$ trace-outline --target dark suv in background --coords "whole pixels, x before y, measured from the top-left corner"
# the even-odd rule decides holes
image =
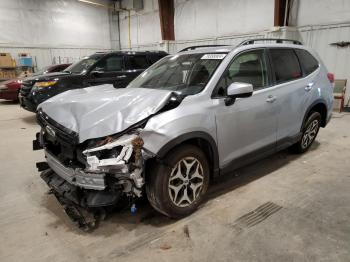
[[[122,51],[117,52],[106,52],[96,53],[73,64],[62,72],[49,74],[27,78],[22,84],[19,96],[21,106],[25,109],[29,111],[35,112],[38,105],[44,101],[56,95],[68,90],[106,84],[112,84],[117,88],[123,88],[148,67],[160,59],[168,55],[165,51],[144,51],[140,52]]]

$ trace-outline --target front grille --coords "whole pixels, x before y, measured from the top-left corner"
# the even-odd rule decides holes
[[[41,110],[39,109],[37,113],[37,120],[39,124],[42,128],[45,128],[46,126],[50,126],[54,131],[57,137],[58,138],[62,140],[66,143],[75,145],[79,143],[79,139],[77,133],[63,126],[52,119],[46,114]]]
[[[72,167],[81,167],[85,166],[85,160],[82,156],[82,151],[79,144],[78,137],[77,133],[66,128],[61,125],[49,117],[40,109],[37,113],[37,119],[39,124],[43,130],[43,137],[45,148],[65,165]]]
[[[34,81],[26,81],[22,83],[20,90],[20,94],[25,97],[28,96],[34,84]]]

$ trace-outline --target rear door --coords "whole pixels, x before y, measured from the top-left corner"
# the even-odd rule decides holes
[[[112,55],[107,57],[100,60],[89,73],[87,82],[91,85],[96,86],[94,85],[107,84],[114,84],[119,83],[120,87],[124,87],[127,85],[126,80],[125,63],[123,55]]]
[[[304,115],[307,105],[307,99],[308,93],[307,89],[310,83],[310,88],[312,88],[312,81],[303,77],[303,73],[298,58],[294,49],[290,48],[270,48],[269,50],[270,58],[274,73],[275,83],[275,90],[278,114],[277,129],[277,145],[282,146],[286,143],[291,143],[296,139],[301,127]]]

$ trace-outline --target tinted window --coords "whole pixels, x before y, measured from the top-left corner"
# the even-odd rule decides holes
[[[295,53],[292,49],[271,49],[270,51],[276,79],[277,83],[281,83],[287,81],[293,80],[301,77],[301,71],[300,67],[299,62]]]
[[[49,72],[59,72],[65,69],[66,67],[67,69],[67,65],[58,65],[60,66],[56,66]]]
[[[297,54],[297,55],[302,66],[305,74],[307,75],[311,73],[317,69],[318,67],[318,61],[308,52],[305,50],[297,49],[295,50]]]
[[[249,83],[253,85],[254,90],[259,89],[268,85],[268,78],[266,62],[266,57],[263,50],[255,50],[253,51],[246,52],[237,56],[226,70],[219,82],[217,88],[217,95],[225,95],[227,87],[231,84],[235,82],[240,82]]]
[[[128,64],[130,69],[147,69],[145,68],[149,67],[149,63],[148,63],[146,55],[138,55],[136,56],[129,56],[128,60]]]
[[[92,65],[96,63],[99,59],[101,59],[104,54],[95,54],[85,58],[73,64],[65,69],[64,71],[70,72],[74,74],[74,73],[79,74],[79,73],[83,73],[90,69]]]
[[[161,54],[153,54],[149,56],[150,61],[152,64],[156,62],[165,56],[167,55]]]
[[[56,67],[55,67],[49,72],[59,72],[63,70],[65,68],[62,68],[58,66]]]
[[[121,71],[123,67],[123,57],[121,56],[112,56],[105,59],[104,59],[97,63],[97,64],[95,68],[96,71],[110,72],[113,71]]]

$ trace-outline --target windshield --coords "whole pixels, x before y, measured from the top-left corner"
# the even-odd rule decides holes
[[[67,72],[75,74],[85,73],[89,68],[103,56],[103,54],[95,54],[89,57],[86,57],[79,61],[66,68],[63,72]]]
[[[44,74],[46,74],[48,70],[50,67],[51,66],[47,66],[45,67],[44,67],[38,71],[32,74],[32,76],[36,76]]]
[[[145,88],[175,91],[180,94],[187,95],[191,95],[196,94],[202,91],[219,65],[226,54],[187,54],[181,55],[177,54],[173,56],[165,58],[148,69],[128,85],[131,88]]]

